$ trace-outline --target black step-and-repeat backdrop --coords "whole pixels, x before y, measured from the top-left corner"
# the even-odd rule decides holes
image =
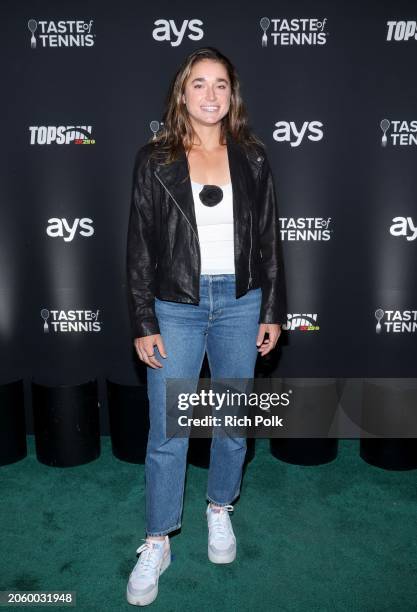
[[[2,27],[2,145],[1,149],[0,300],[1,384],[20,378],[53,384],[71,384],[99,378],[104,431],[106,427],[105,378],[131,385],[145,380],[133,350],[128,317],[125,268],[126,237],[134,155],[159,127],[169,82],[185,55],[197,47],[215,46],[236,64],[254,132],[265,142],[276,181],[288,292],[288,321],[268,374],[276,376],[308,376],[407,377],[416,375],[417,288],[416,275],[417,217],[417,14],[414,2],[302,2],[227,3],[109,2],[3,2]]]

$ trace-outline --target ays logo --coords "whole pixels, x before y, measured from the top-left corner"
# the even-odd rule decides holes
[[[311,141],[317,142],[323,139],[323,124],[319,121],[305,121],[300,128],[297,128],[295,122],[279,121],[275,123],[276,128],[273,132],[273,138],[278,142],[289,142],[291,147],[299,147],[305,137],[306,138]]]
[[[399,216],[392,219],[393,223],[390,227],[390,235],[397,237],[404,237],[408,241],[414,241],[417,236],[417,226],[413,221],[412,217],[399,217]]]
[[[204,32],[201,26],[203,26],[203,22],[198,19],[184,20],[178,27],[174,20],[159,19],[153,23],[156,27],[153,29],[152,36],[158,42],[162,42],[166,41],[170,43],[172,47],[176,47],[180,45],[185,37],[193,41],[197,41],[202,39],[204,35]]]
[[[72,223],[68,222],[66,218],[49,218],[46,230],[47,235],[53,238],[61,238],[66,242],[72,242],[72,241],[77,233],[84,237],[91,237],[94,233],[94,229],[92,226],[93,220],[89,218],[76,218]]]

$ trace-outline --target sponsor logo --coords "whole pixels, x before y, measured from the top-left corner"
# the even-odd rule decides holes
[[[392,219],[393,223],[390,227],[390,234],[396,237],[405,237],[407,241],[412,241],[416,239],[417,235],[417,227],[414,223],[412,217],[396,217]]]
[[[386,41],[402,41],[417,40],[417,21],[387,21],[387,34]]]
[[[417,144],[417,120],[408,121],[402,120],[389,120],[385,118],[380,122],[380,126],[383,133],[381,139],[381,144],[384,148],[389,143],[394,146],[411,146]]]
[[[42,48],[73,47],[92,47],[95,42],[95,34],[92,33],[93,20],[88,21],[80,20],[61,20],[57,21],[49,20],[42,20],[28,19],[27,26],[30,33],[30,44],[32,49]]]
[[[414,333],[417,329],[417,310],[406,310],[402,311],[398,310],[385,310],[378,308],[375,312],[375,317],[377,321],[376,326],[376,333],[379,334],[385,331],[387,333]]]
[[[280,142],[288,142],[291,147],[299,147],[305,137],[306,138],[314,143],[323,139],[323,124],[319,121],[305,121],[299,130],[293,121],[288,122],[286,121],[279,121],[275,123],[276,130],[274,130],[272,135],[275,141]]]
[[[172,47],[177,47],[183,42],[184,38],[194,41],[198,41],[202,39],[204,35],[203,27],[203,22],[198,19],[184,20],[178,27],[173,19],[159,19],[153,23],[156,27],[152,30],[152,35],[155,41],[160,42],[169,42]]]
[[[289,218],[283,217],[279,219],[281,239],[287,241],[329,241],[333,230],[329,228],[331,217],[326,218],[316,217],[307,217]]]
[[[41,317],[44,321],[43,326],[44,333],[54,332],[55,333],[84,333],[97,332],[101,331],[101,323],[99,320],[99,310],[94,311],[81,309],[73,310],[57,310],[43,308],[40,313]]]
[[[300,331],[318,331],[320,328],[317,322],[318,317],[317,312],[313,314],[287,314],[287,322],[281,326],[284,330],[293,331],[297,330]]]
[[[80,144],[84,145],[97,143],[92,136],[92,126],[73,126],[29,126],[30,138],[30,145],[49,145],[54,144],[59,145]]]
[[[72,242],[76,234],[85,237],[89,237],[94,234],[93,221],[91,218],[77,218],[72,222],[67,221],[65,218],[49,218],[46,230],[47,235],[52,238],[61,238],[66,242]]]
[[[328,18],[299,18],[287,19],[262,17],[259,23],[263,34],[261,38],[261,43],[262,47],[267,47],[269,43],[273,46],[309,46],[322,45],[326,44],[328,33],[324,29]]]

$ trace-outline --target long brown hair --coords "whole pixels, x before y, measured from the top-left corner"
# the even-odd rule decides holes
[[[170,163],[178,158],[182,146],[187,153],[191,147],[195,133],[188,116],[188,112],[182,102],[182,98],[187,80],[195,63],[204,59],[209,59],[220,62],[226,68],[231,85],[231,95],[229,111],[221,121],[221,131],[220,138],[222,143],[226,144],[226,134],[230,134],[233,139],[248,149],[258,146],[264,147],[264,143],[250,130],[247,111],[241,95],[239,78],[236,70],[230,60],[214,47],[203,47],[195,50],[187,56],[179,68],[171,82],[165,102],[165,109],[163,115],[163,126],[157,135],[148,141],[155,144],[154,151],[161,163]]]

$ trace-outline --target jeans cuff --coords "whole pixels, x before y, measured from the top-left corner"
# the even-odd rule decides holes
[[[158,536],[162,536],[166,535],[170,532],[175,530],[181,527],[181,521],[174,526],[170,528],[166,529],[162,531],[156,532],[150,532],[146,530],[146,536],[149,537]]]
[[[211,498],[210,496],[206,495],[206,499],[214,504],[218,506],[225,506],[231,504],[237,496],[238,495],[234,496],[232,500],[228,502],[218,502]]]

